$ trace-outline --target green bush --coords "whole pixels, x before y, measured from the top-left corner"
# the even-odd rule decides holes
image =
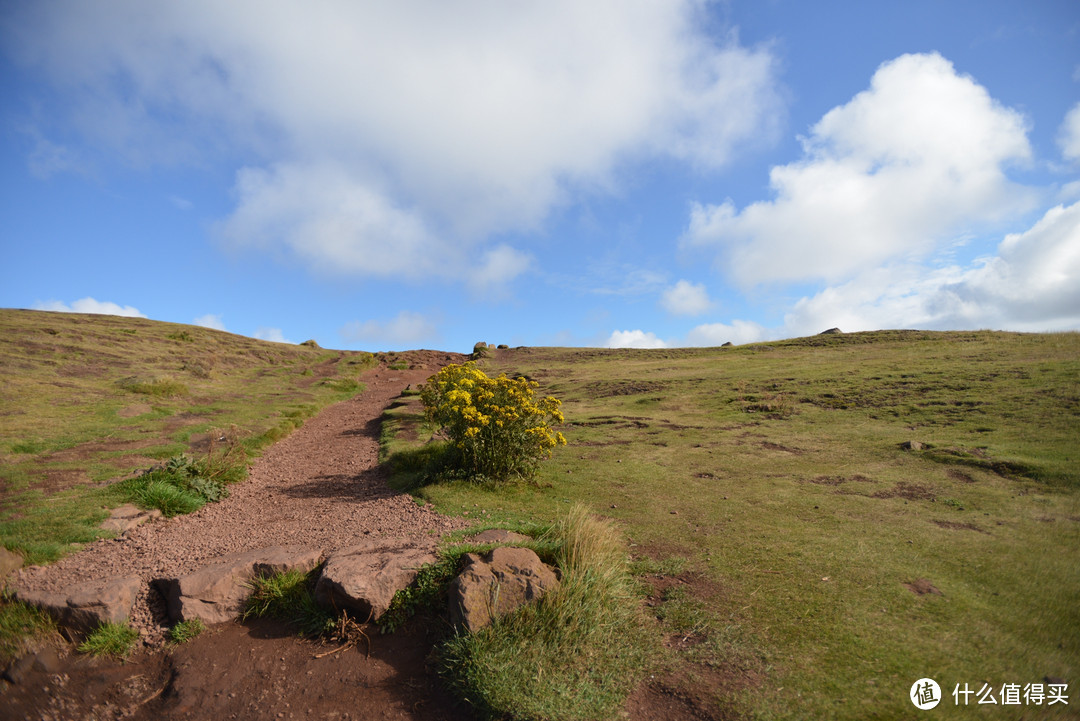
[[[421,387],[421,398],[428,420],[445,429],[450,440],[450,448],[455,456],[453,465],[466,477],[503,481],[515,476],[528,478],[533,476],[540,461],[548,457],[553,447],[567,443],[562,434],[553,430],[551,424],[562,423],[561,401],[553,397],[535,398],[534,389],[538,385],[523,378],[511,379],[503,374],[496,378],[490,378],[472,363],[447,365]]]

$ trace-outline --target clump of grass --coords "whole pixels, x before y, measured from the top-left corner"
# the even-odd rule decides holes
[[[158,397],[175,397],[187,395],[189,391],[185,384],[168,377],[164,377],[146,381],[135,378],[124,379],[118,383],[120,387],[130,392]]]
[[[23,454],[36,455],[46,450],[49,446],[47,442],[37,439],[13,443],[10,447],[11,454]]]
[[[293,570],[254,579],[248,584],[252,591],[247,600],[241,619],[258,618],[273,618],[294,624],[304,636],[318,636],[331,631],[335,625],[335,618],[315,601],[313,590],[314,572],[308,574]]]
[[[4,595],[0,597],[0,667],[26,651],[34,639],[44,637],[57,632],[56,622],[45,612]]]
[[[104,622],[93,631],[87,637],[78,647],[78,651],[96,656],[106,656],[119,659],[125,659],[131,652],[138,637],[138,631],[125,624],[109,622]]]
[[[176,623],[169,631],[169,639],[172,643],[179,644],[185,643],[193,639],[206,630],[204,623],[199,618],[195,618]]]
[[[195,512],[207,503],[219,501],[229,495],[225,483],[236,475],[236,463],[229,464],[211,452],[203,462],[195,462],[185,455],[173,456],[162,466],[153,468],[134,478],[128,479],[117,484],[117,489],[123,498],[144,508],[157,508],[167,517]]]
[[[487,718],[552,719],[599,719],[613,716],[648,669],[658,644],[642,620],[622,541],[612,524],[592,517],[582,505],[575,506],[556,531],[563,544],[559,556],[562,584],[535,604],[527,605],[475,634],[460,634],[449,639],[438,652],[441,671],[451,688]]]

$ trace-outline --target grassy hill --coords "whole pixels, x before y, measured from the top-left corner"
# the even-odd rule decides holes
[[[411,488],[419,499],[487,526],[555,521],[578,501],[616,521],[633,543],[634,569],[663,634],[650,692],[703,717],[886,719],[912,716],[911,683],[926,676],[937,680],[954,715],[953,687],[990,685],[999,699],[1003,684],[1069,682],[1069,707],[974,706],[966,712],[980,718],[1065,717],[1076,708],[1080,646],[1080,334],[942,333],[894,331],[822,336],[730,348],[637,351],[540,348],[498,352],[482,362],[489,373],[523,374],[563,401],[569,445],[542,466],[539,482],[499,488],[456,482]],[[263,342],[201,328],[125,318],[2,310],[0,322],[0,542],[37,562],[48,561],[98,536],[97,525],[117,500],[107,483],[182,452],[202,453],[223,436],[253,455],[328,403],[357,393],[359,373],[373,363],[400,359]],[[413,397],[387,411],[383,449],[397,469],[409,469],[431,437]],[[401,472],[395,482],[407,487],[417,474]]]
[[[666,634],[665,674],[657,673],[659,692],[721,717],[891,719],[918,713],[907,697],[914,681],[935,678],[955,714],[954,687],[991,685],[998,700],[1004,684],[1044,683],[1046,678],[1070,681],[1070,705],[1026,709],[1053,718],[1075,709],[1080,653],[1080,335],[897,331],[824,336],[722,349],[638,350],[522,349],[500,353],[484,363],[489,373],[522,374],[541,383],[540,392],[563,398],[569,444],[542,468],[539,484],[500,489],[453,483],[412,489],[442,510],[496,525],[528,520],[551,521],[577,500],[618,521],[634,543],[635,563]],[[403,469],[429,435],[412,404],[389,411],[384,450]],[[1015,706],[980,706],[967,712],[980,718],[1015,718],[1026,713]]]
[[[0,543],[25,555],[29,563],[49,561],[99,536],[96,527],[119,501],[105,484],[181,453],[205,454],[213,444],[238,443],[251,456],[327,404],[359,392],[358,374],[378,361],[372,355],[261,341],[204,328],[134,318],[0,309],[0,482]]]

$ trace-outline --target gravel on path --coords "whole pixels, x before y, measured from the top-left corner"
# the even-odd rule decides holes
[[[164,602],[152,585],[153,579],[190,574],[228,553],[275,546],[319,547],[325,554],[370,537],[401,537],[418,546],[435,546],[442,534],[469,525],[461,519],[446,517],[418,504],[407,494],[388,489],[378,459],[381,412],[408,386],[422,383],[444,363],[465,361],[462,355],[428,352],[409,371],[380,368],[363,376],[367,388],[354,398],[328,407],[254,461],[246,481],[230,487],[230,497],[191,514],[150,522],[116,538],[99,540],[51,565],[25,567],[12,579],[17,589],[59,591],[94,580],[138,574],[145,582],[134,604],[131,621],[148,646],[162,643],[168,628]]]

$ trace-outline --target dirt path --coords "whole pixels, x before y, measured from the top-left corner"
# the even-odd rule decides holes
[[[315,659],[321,649],[275,624],[224,624],[179,648],[160,649],[167,626],[162,598],[151,587],[152,579],[191,572],[228,553],[277,545],[297,545],[330,551],[372,536],[406,537],[434,546],[441,534],[467,524],[418,506],[408,495],[390,491],[378,466],[379,418],[383,409],[408,385],[421,383],[446,362],[463,362],[464,356],[437,352],[404,353],[413,364],[412,370],[377,369],[363,377],[368,389],[354,399],[329,407],[269,450],[253,464],[247,481],[232,487],[230,497],[190,515],[147,524],[121,538],[99,541],[51,566],[22,569],[14,584],[23,589],[59,590],[105,577],[140,575],[145,582],[131,618],[142,635],[144,647],[125,665],[78,656],[56,658],[46,652],[21,680],[0,695],[0,718],[63,719],[136,718],[370,718],[445,719],[468,718],[435,688],[424,664],[428,645],[419,630],[382,638],[373,628],[371,657],[358,649]]]

